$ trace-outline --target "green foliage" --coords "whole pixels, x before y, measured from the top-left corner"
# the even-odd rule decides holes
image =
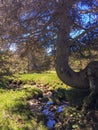
[[[68,130],[97,130],[98,128],[98,123],[96,119],[96,116],[93,111],[89,111],[85,113],[82,113],[84,112],[78,110],[74,107],[66,107],[68,108],[64,108],[66,109],[58,116],[57,117],[59,124],[58,122],[55,126],[55,129],[57,130],[61,129],[59,130],[65,130],[63,129]],[[60,126],[58,125],[61,124]]]
[[[56,89],[56,87],[53,91],[52,89],[53,102],[58,103],[62,102],[61,101],[61,100],[65,100],[63,101],[67,100],[66,95],[67,95],[67,91],[66,88],[59,87],[59,88]]]
[[[9,56],[10,56],[9,52],[6,52],[0,51],[0,75],[5,75],[3,74],[9,75],[10,73],[10,66],[9,68],[10,65],[9,60]]]
[[[12,56],[11,54],[10,61],[10,69],[11,73],[15,73],[13,74],[18,73],[27,73],[27,60],[24,56],[23,58],[19,57],[20,56],[16,54],[16,56],[14,53]]]

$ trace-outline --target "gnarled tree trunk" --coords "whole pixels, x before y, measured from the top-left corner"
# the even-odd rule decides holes
[[[66,44],[66,41],[68,45],[68,40],[65,35],[61,32],[60,31],[59,38],[57,47],[56,58],[56,71],[58,76],[63,82],[72,87],[78,88],[82,88],[87,89],[90,87],[90,83],[89,78],[88,70],[92,71],[91,72],[92,77],[94,81],[95,86],[97,86],[98,84],[98,62],[96,61],[89,63],[87,67],[79,72],[74,72],[70,67],[68,63],[69,52],[69,48]]]
[[[60,24],[59,29],[58,40],[56,54],[56,60],[55,65],[57,74],[60,79],[66,84],[72,87],[86,89],[90,88],[91,81],[90,80],[89,76],[92,77],[93,77],[94,82],[92,82],[96,85],[94,86],[98,86],[98,62],[93,62],[89,63],[87,67],[79,72],[74,72],[70,67],[68,63],[69,55],[69,50],[70,44],[69,35],[71,27],[71,23],[70,10],[68,4],[66,7],[62,8],[62,10],[60,16],[62,16],[58,18],[58,20]],[[90,76],[88,70],[90,70]],[[66,16],[65,14],[66,12]]]

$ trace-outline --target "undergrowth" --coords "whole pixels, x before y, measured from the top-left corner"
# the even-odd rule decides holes
[[[0,130],[37,130],[35,129],[41,130],[45,130],[47,129],[44,124],[45,117],[44,116],[40,114],[36,114],[36,115],[30,111],[29,106],[27,100],[29,98],[32,96],[32,97],[36,94],[42,93],[41,92],[38,88],[34,87],[30,88],[29,87],[25,89],[18,89],[20,90],[16,89],[17,90],[9,89],[10,90],[6,89],[0,89]],[[39,122],[38,119],[41,118],[41,119]]]
[[[0,81],[0,130],[47,130],[47,127],[45,126],[46,118],[42,113],[37,113],[30,111],[29,105],[28,103],[28,99],[33,99],[35,95],[38,95],[43,96],[43,92],[37,86],[37,85],[41,85],[47,88],[47,86],[49,87],[52,93],[52,99],[54,103],[58,103],[62,101],[62,100],[68,102],[69,107],[65,108],[65,110],[61,113],[57,114],[57,122],[55,126],[55,130],[93,130],[97,130],[98,126],[96,121],[94,120],[96,119],[89,116],[95,115],[91,112],[89,110],[86,114],[81,111],[83,110],[81,110],[84,98],[85,97],[89,94],[89,91],[87,90],[72,89],[72,88],[66,85],[59,80],[55,72],[47,72],[45,73],[23,74],[11,76],[12,77],[3,77]],[[95,126],[94,129],[93,128],[92,124],[96,125]],[[97,114],[95,116],[97,119]],[[13,87],[11,86],[9,85],[13,85]]]

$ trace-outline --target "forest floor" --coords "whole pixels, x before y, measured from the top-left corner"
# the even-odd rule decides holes
[[[74,89],[62,83],[58,78],[55,72],[54,71],[52,72],[48,72],[37,74],[39,73],[29,74],[22,74],[11,76],[10,77],[6,76],[0,79],[0,130],[49,130],[47,129],[54,130],[98,130],[98,113],[97,109],[95,110],[92,109],[88,110],[83,110],[83,109],[82,105],[84,101],[84,97],[87,97],[89,93],[88,90],[84,90]]]

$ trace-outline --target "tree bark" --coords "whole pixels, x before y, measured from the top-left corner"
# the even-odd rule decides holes
[[[98,76],[98,62],[93,62],[89,63],[87,67],[79,72],[74,72],[70,67],[68,63],[69,55],[69,50],[70,44],[69,35],[71,28],[71,22],[70,13],[70,9],[66,7],[67,8],[63,8],[67,10],[62,10],[62,14],[59,20],[60,25],[59,27],[58,42],[57,41],[56,57],[55,66],[58,77],[66,84],[72,87],[84,89],[86,89],[90,88],[90,82],[88,76],[89,76],[88,73],[88,67],[91,71],[91,74],[93,77],[95,85],[96,87],[98,84],[98,80],[97,82]],[[68,12],[69,9],[69,14]],[[66,13],[67,15],[64,14]]]
[[[56,70],[58,76],[63,82],[72,87],[78,88],[82,88],[87,89],[90,87],[90,83],[89,79],[91,78],[89,78],[88,69],[92,70],[91,71],[91,75],[93,78],[95,85],[96,87],[98,84],[98,80],[97,82],[98,76],[98,62],[96,61],[94,61],[88,64],[87,67],[79,72],[74,72],[70,67],[68,63],[69,53],[69,49],[68,42],[69,42],[67,37],[65,36],[64,35],[62,30],[59,35],[59,37],[57,45],[56,56],[56,60],[55,64]],[[66,43],[67,41],[67,45]]]
[[[33,65],[32,59],[33,61],[32,50],[29,46],[28,48],[28,72],[31,73],[33,68],[33,66],[32,63]]]

